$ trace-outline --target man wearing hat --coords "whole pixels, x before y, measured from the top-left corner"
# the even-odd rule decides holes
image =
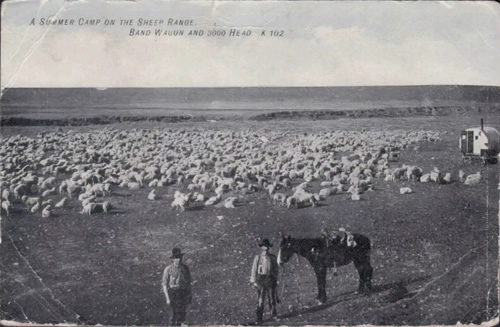
[[[184,253],[178,248],[173,248],[171,259],[173,259],[173,263],[164,269],[162,281],[162,288],[166,298],[167,303],[172,309],[171,325],[175,326],[180,326],[185,320],[187,306],[191,303],[191,275],[188,266],[183,263],[182,260]]]
[[[273,318],[277,318],[276,303],[279,301],[277,297],[277,285],[279,269],[278,266],[276,256],[269,252],[270,248],[273,246],[268,239],[264,239],[258,244],[262,251],[261,254],[255,256],[252,267],[250,282],[257,290],[258,296],[258,303],[256,311],[257,319],[257,324],[262,324],[264,308],[264,304],[267,298],[272,314]]]

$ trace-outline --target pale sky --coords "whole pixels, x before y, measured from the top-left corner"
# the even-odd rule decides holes
[[[1,87],[213,87],[236,86],[334,86],[455,84],[500,86],[500,5],[492,1],[457,2],[451,1],[257,1],[92,1],[5,1],[2,6]],[[154,19],[192,19],[196,25],[192,28],[205,30],[205,36],[129,36],[130,28],[143,29],[136,25],[139,18]],[[206,30],[215,24],[220,31],[234,28],[253,31],[249,37],[209,37]],[[40,18],[75,19],[74,26],[40,26]],[[261,29],[285,31],[282,37],[260,37]],[[78,26],[79,18],[102,20],[98,26]],[[191,27],[170,27],[164,25],[147,29],[183,29],[186,35]],[[119,26],[118,19],[135,19],[134,26]],[[105,18],[116,20],[116,26],[103,26]],[[35,26],[29,25],[35,17]]]

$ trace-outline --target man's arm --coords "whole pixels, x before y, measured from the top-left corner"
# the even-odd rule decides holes
[[[250,283],[255,284],[257,280],[257,275],[258,263],[259,257],[258,255],[254,258],[251,272]]]
[[[168,268],[169,267],[165,268],[162,279],[162,289],[166,298],[167,305],[170,305],[170,300],[167,287],[169,280],[170,276],[169,273]]]

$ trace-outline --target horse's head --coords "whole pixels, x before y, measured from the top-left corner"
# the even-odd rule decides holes
[[[280,247],[277,260],[279,265],[283,265],[284,263],[288,262],[294,253],[295,253],[293,244],[293,240],[291,236],[287,236],[281,235],[282,238],[280,243]]]

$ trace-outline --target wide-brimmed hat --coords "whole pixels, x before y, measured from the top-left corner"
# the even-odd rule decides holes
[[[274,245],[271,243],[270,243],[269,239],[266,238],[264,239],[258,244],[260,247],[264,246],[270,248]]]
[[[180,248],[173,248],[172,250],[172,254],[171,258],[181,258],[184,254],[184,252],[183,254]]]

